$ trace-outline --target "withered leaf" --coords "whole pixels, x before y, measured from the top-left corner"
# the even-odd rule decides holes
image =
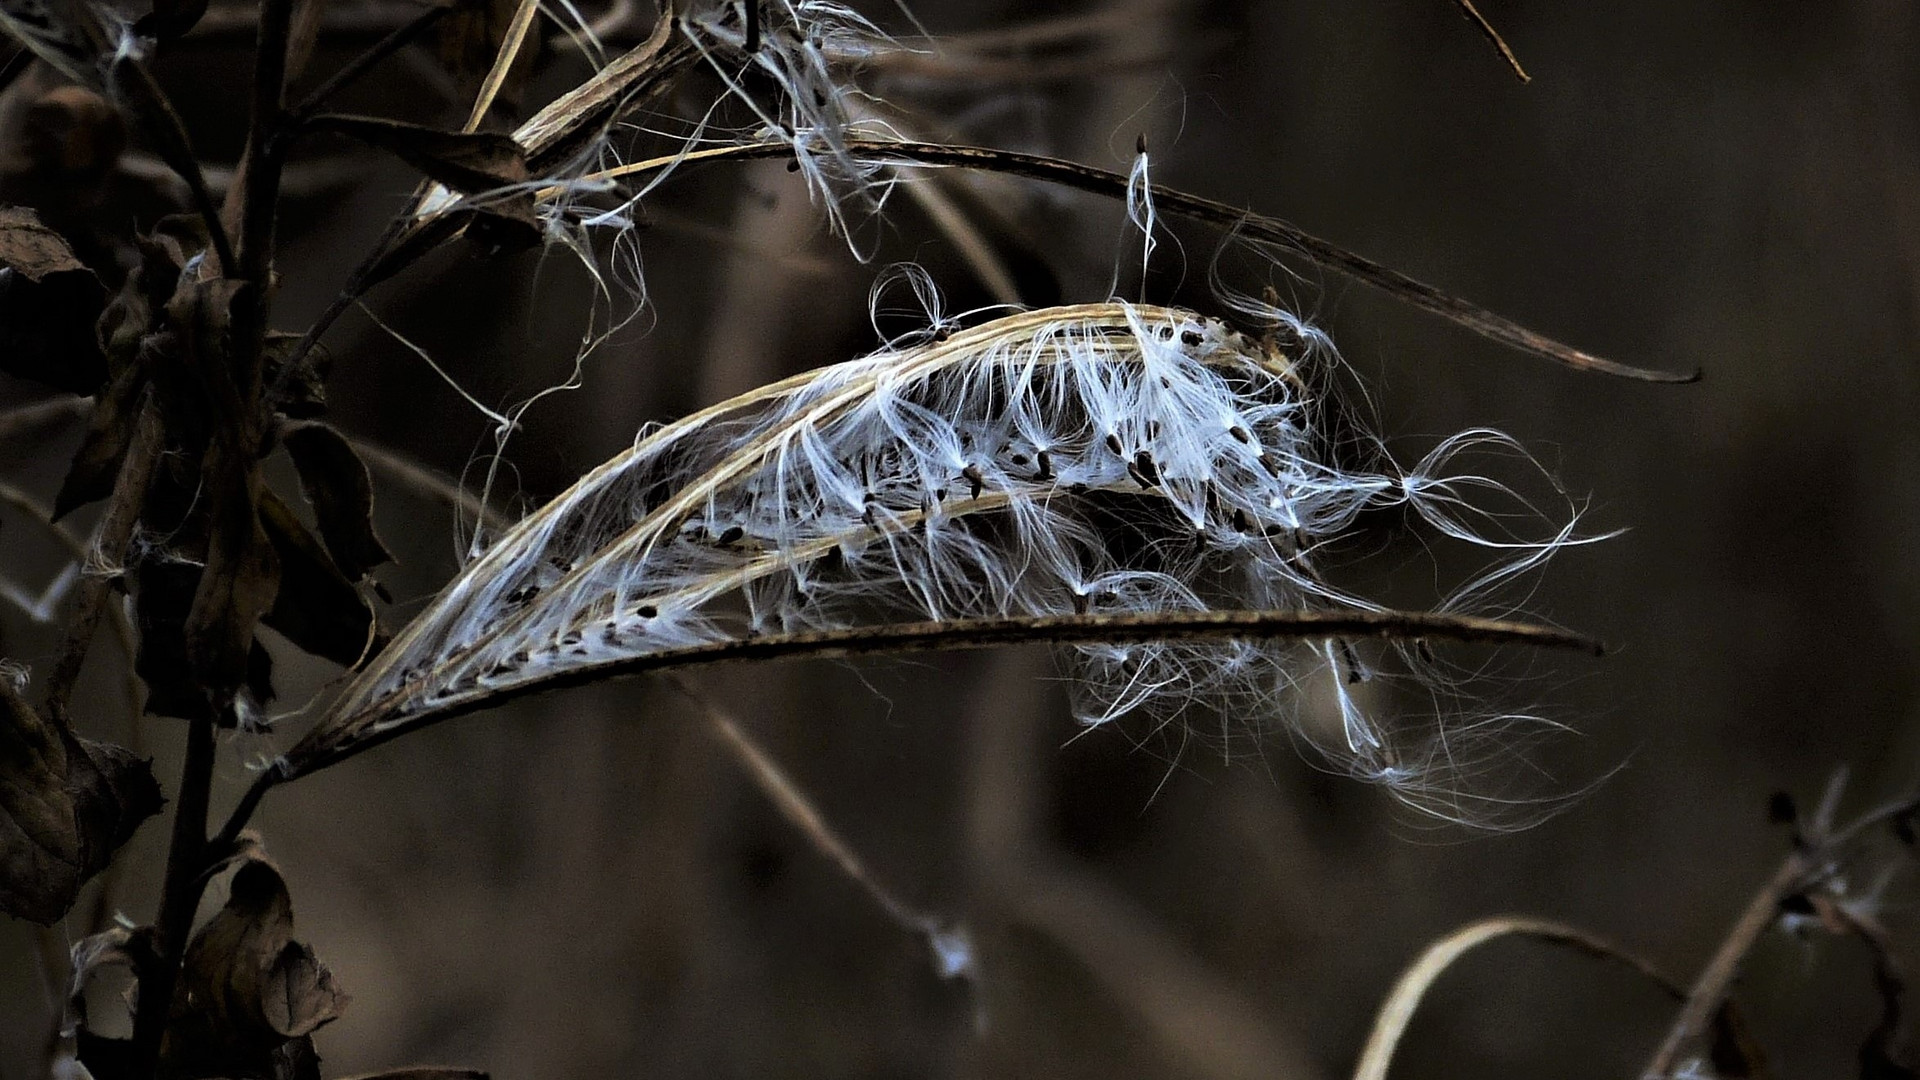
[[[252,399],[254,372],[234,370],[231,338],[236,304],[254,302],[247,283],[221,278],[202,282],[183,282],[167,306],[169,320],[180,335],[181,360],[204,396],[212,423],[200,477],[209,521],[203,569],[183,629],[187,657],[202,685],[217,699],[238,690],[246,681],[255,625],[273,604],[278,587],[279,560],[259,521],[258,502],[262,486],[258,460],[263,428]]]
[[[55,728],[36,713],[10,683],[0,682],[0,911],[49,926],[66,914],[86,881],[108,865],[115,850],[134,834],[140,823],[158,811],[163,801],[149,764],[122,748],[85,739]]]
[[[76,507],[107,497],[112,491],[138,421],[141,398],[147,382],[145,370],[136,363],[122,364],[97,395],[85,437],[70,464],[68,472],[55,498],[52,517],[57,521]]]
[[[271,331],[266,335],[263,358],[264,376],[268,385],[278,389],[268,404],[276,412],[291,419],[312,419],[325,413],[327,404],[325,382],[331,368],[331,356],[324,346],[316,343],[296,361],[292,357],[304,334]]]
[[[304,1037],[342,1014],[349,999],[308,946],[293,939],[293,908],[284,879],[271,862],[256,855],[243,861],[232,879],[228,901],[188,946],[163,1048],[163,1072],[182,1077],[301,1075],[311,1070],[299,1062],[314,1063]]]
[[[187,656],[185,625],[202,571],[196,564],[165,558],[147,558],[136,564],[130,580],[136,599],[139,647],[134,670],[148,688],[146,711],[156,715],[195,719],[216,716]],[[256,705],[273,700],[271,656],[256,640],[248,651],[246,684]]]
[[[388,119],[332,114],[315,115],[309,124],[316,129],[338,132],[393,154],[434,180],[462,194],[478,194],[529,181],[530,176],[523,147],[509,135],[483,132],[455,132]],[[531,192],[525,196],[531,206]]]
[[[135,21],[133,29],[137,34],[166,41],[183,36],[199,22],[208,8],[208,0],[153,0],[151,10]]]
[[[375,532],[372,521],[374,494],[369,470],[347,439],[337,430],[320,422],[289,425],[280,437],[297,469],[304,494],[314,509],[320,534],[341,573],[354,582],[364,578],[370,569],[393,559]]]
[[[278,593],[263,622],[306,651],[350,667],[372,652],[374,644],[374,617],[361,594],[341,573],[290,507],[269,490],[260,499],[261,523],[277,554],[280,568]]]
[[[78,393],[92,394],[106,378],[105,360],[95,336],[95,325],[106,303],[106,291],[100,280],[75,257],[70,246],[58,233],[44,225],[32,210],[16,207],[0,207],[0,371]]]

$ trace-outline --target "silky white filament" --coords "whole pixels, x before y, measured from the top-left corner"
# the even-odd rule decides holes
[[[1316,563],[1366,509],[1405,504],[1449,536],[1509,555],[1476,589],[1533,564],[1572,537],[1564,528],[1542,542],[1476,532],[1475,492],[1506,492],[1487,477],[1448,475],[1447,463],[1467,449],[1509,442],[1478,430],[1447,442],[1408,473],[1349,471],[1328,458],[1309,381],[1293,359],[1220,321],[1178,309],[1116,302],[1021,312],[956,332],[945,322],[860,359],[806,373],[642,433],[633,447],[499,538],[351,686],[332,711],[370,734],[509,690],[662,652],[768,633],[952,618],[1376,606],[1327,582]],[[1422,771],[1396,751],[1348,688],[1371,670],[1349,643],[1202,642],[1075,646],[1077,714],[1091,726],[1134,712],[1167,722],[1196,700],[1254,726],[1286,717],[1311,683],[1331,691],[1339,703],[1340,738],[1313,741],[1362,776],[1412,788]]]

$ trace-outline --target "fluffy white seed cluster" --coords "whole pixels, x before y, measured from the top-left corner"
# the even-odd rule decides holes
[[[517,688],[676,650],[763,634],[968,617],[1373,606],[1330,585],[1316,568],[1317,555],[1369,508],[1406,502],[1465,540],[1460,479],[1438,476],[1446,451],[1406,475],[1345,471],[1329,460],[1302,370],[1274,346],[1187,310],[1114,302],[1016,313],[967,329],[937,328],[854,361],[805,373],[656,429],[500,538],[350,687],[332,715],[363,718],[364,735]],[[1327,750],[1358,773],[1386,781],[1415,780],[1347,690],[1367,673],[1354,647],[1332,641],[1307,645],[1223,641],[1076,647],[1079,716],[1094,725],[1134,712],[1167,719],[1198,698],[1243,723],[1283,715],[1309,679],[1337,697],[1342,730]],[[1517,560],[1529,563],[1558,541],[1524,547]]]

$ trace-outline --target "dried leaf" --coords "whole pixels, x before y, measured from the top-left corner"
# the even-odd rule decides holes
[[[296,420],[312,419],[325,413],[327,405],[325,382],[331,368],[331,356],[324,346],[316,343],[295,363],[292,356],[304,335],[284,332],[268,332],[264,346],[263,373],[267,384],[278,389],[268,404],[278,414]],[[292,370],[287,370],[290,362],[295,364]]]
[[[280,565],[279,585],[274,604],[262,621],[304,650],[350,667],[371,653],[374,643],[374,616],[358,589],[340,573],[318,542],[283,501],[269,491],[263,493],[260,503],[261,523],[274,548]]]
[[[206,924],[187,949],[163,1049],[163,1071],[181,1077],[309,1075],[313,1070],[312,1049],[305,1037],[342,1014],[349,999],[308,945],[294,940],[292,905],[285,881],[271,862],[257,855],[245,860],[232,878],[227,904]]]
[[[288,426],[281,437],[298,471],[305,496],[314,509],[320,534],[339,571],[354,582],[364,578],[370,569],[393,559],[375,532],[372,521],[374,495],[369,470],[347,439],[334,428],[316,422]]]
[[[106,291],[100,280],[75,257],[68,243],[27,208],[0,207],[0,371],[78,393],[92,394],[107,377],[105,360],[95,336],[95,325],[106,304]]]
[[[207,11],[209,0],[153,0],[151,10],[136,21],[133,28],[136,34],[165,41],[183,36],[197,24]]]
[[[157,715],[194,719],[213,716],[209,701],[193,671],[187,654],[185,626],[202,569],[193,563],[163,558],[147,558],[136,565],[131,576],[139,633],[139,648],[134,669],[149,689],[145,711]],[[273,700],[271,656],[255,641],[249,649],[246,684],[256,705]]]
[[[121,366],[97,395],[86,434],[72,461],[54,502],[53,517],[56,521],[78,506],[105,498],[111,493],[137,425],[143,391],[147,382],[145,369],[133,363]]]
[[[260,434],[249,387],[236,384],[230,353],[233,307],[244,300],[245,283],[229,279],[184,283],[166,308],[170,321],[180,334],[183,365],[194,375],[211,414],[210,439],[202,461],[200,481],[209,521],[204,566],[183,629],[187,657],[203,687],[217,697],[238,689],[246,680],[255,624],[271,608],[278,590],[279,560],[259,520],[258,503],[262,486],[258,465]]]
[[[326,114],[314,117],[309,124],[316,129],[338,132],[394,154],[433,180],[465,195],[489,192],[529,181],[525,151],[512,136],[497,133],[448,131],[388,119]],[[525,196],[530,214],[532,195]]]
[[[49,926],[66,914],[84,883],[109,863],[115,850],[130,838],[141,822],[158,811],[163,800],[149,765],[122,748],[79,738],[50,724],[32,710],[12,685],[0,683],[0,911]]]

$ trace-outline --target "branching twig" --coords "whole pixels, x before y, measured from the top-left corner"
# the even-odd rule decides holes
[[[1914,795],[1880,806],[1842,827],[1833,828],[1829,816],[1838,794],[1838,777],[1807,835],[1797,836],[1795,846],[1749,902],[1694,983],[1683,1006],[1643,1074],[1646,1078],[1670,1078],[1684,1054],[1696,1045],[1712,1016],[1725,1002],[1744,959],[1767,928],[1778,918],[1784,901],[1809,889],[1833,873],[1848,846],[1871,830],[1920,811],[1920,795]]]

